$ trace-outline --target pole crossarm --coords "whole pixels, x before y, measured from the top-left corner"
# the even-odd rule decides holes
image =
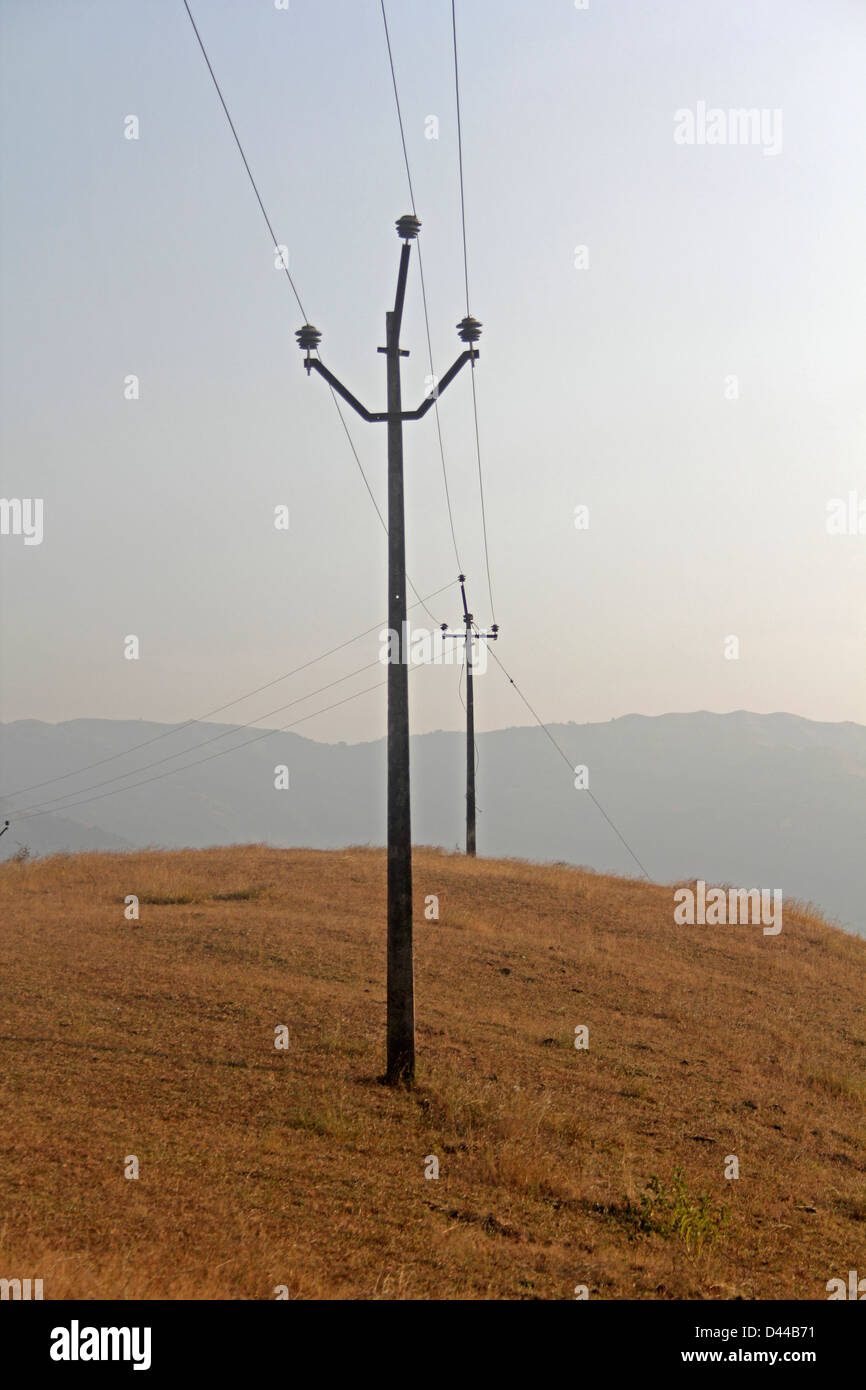
[[[343,399],[366,421],[371,422],[388,418],[387,414],[373,414],[359,401],[319,359],[310,357],[305,364],[307,371],[311,369],[316,370]]]
[[[334,390],[367,422],[389,422],[393,420],[407,421],[420,419],[424,416],[466,363],[477,359],[479,355],[478,349],[470,348],[462,352],[438,383],[424,399],[419,407],[413,411],[387,412],[370,412],[324,364],[319,358],[310,357],[304,365],[310,370],[314,370],[325,379]]]
[[[464,351],[456,360],[415,411],[403,413],[403,418],[413,420],[422,418],[467,362],[478,358],[479,354],[477,349],[470,348]]]
[[[465,628],[464,632],[451,632],[447,630],[447,624],[441,624],[442,638],[465,639],[478,639],[497,640],[499,635],[499,625],[494,623],[488,633],[477,630],[473,631],[473,614],[469,611],[465,589],[466,577],[462,573],[457,578],[460,586],[464,616],[463,617]]]

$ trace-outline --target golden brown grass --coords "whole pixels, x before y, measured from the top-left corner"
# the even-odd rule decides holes
[[[812,908],[786,909],[781,936],[765,938],[758,927],[674,927],[672,888],[574,870],[417,851],[415,862],[419,1085],[411,1092],[382,1086],[384,1018],[384,855],[379,851],[282,851],[256,846],[195,852],[62,856],[0,868],[0,966],[4,983],[0,1192],[0,1277],[43,1277],[46,1297],[271,1298],[280,1284],[295,1298],[571,1298],[580,1283],[602,1298],[826,1298],[826,1280],[866,1266],[866,943],[825,924]],[[669,1192],[680,1168],[688,1199],[710,1211],[708,1234],[697,1244],[661,1221],[638,1219],[653,1179]],[[124,920],[123,899],[134,892],[142,901],[138,923]],[[440,921],[424,919],[426,895],[439,897]],[[274,1049],[274,1029],[289,1026],[289,1050]],[[572,1046],[579,1024],[589,1026],[589,1051]],[[724,1179],[725,1159],[739,1158],[740,1179]],[[125,1158],[140,1161],[139,1180],[124,1178]],[[439,1180],[423,1176],[430,1155],[439,1158]]]

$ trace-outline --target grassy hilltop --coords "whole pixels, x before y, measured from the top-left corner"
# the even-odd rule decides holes
[[[385,858],[382,850],[282,851],[256,846],[215,850],[62,856],[0,866],[0,961],[4,999],[0,1062],[0,1277],[42,1277],[45,1297],[268,1298],[283,1284],[292,1298],[572,1298],[579,1284],[594,1298],[826,1298],[826,1282],[866,1263],[866,942],[827,925],[814,910],[786,905],[781,935],[768,938],[755,926],[674,926],[672,888],[557,866],[480,860],[419,849],[415,857],[418,1084],[411,1092],[383,1087]],[[124,898],[140,897],[140,920],[124,920]],[[725,1180],[726,1156],[738,1156],[740,1179]],[[438,896],[439,921],[425,919],[426,896]],[[589,1049],[574,1048],[576,1026],[589,1027]],[[274,1048],[275,1028],[287,1025],[288,1049]],[[129,1155],[139,1159],[138,1180],[123,1176]]]

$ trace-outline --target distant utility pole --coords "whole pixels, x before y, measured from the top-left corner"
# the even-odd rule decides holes
[[[387,928],[387,1057],[386,1080],[389,1085],[414,1081],[415,1055],[409,747],[408,670],[409,642],[406,593],[402,423],[422,418],[468,360],[474,364],[482,324],[468,315],[457,325],[460,339],[469,345],[414,411],[401,410],[400,358],[409,355],[399,344],[411,243],[422,225],[414,215],[405,215],[396,222],[398,236],[403,240],[394,309],[385,315],[386,346],[377,350],[385,354],[387,374],[387,411],[370,412],[312,353],[317,350],[322,334],[308,322],[296,334],[299,346],[306,354],[305,369],[317,371],[341,397],[366,421],[388,423],[388,618],[391,645],[388,668],[388,767],[387,790],[388,885]]]
[[[476,806],[473,665],[473,640],[497,640],[499,629],[497,624],[492,624],[490,632],[473,632],[473,616],[468,610],[465,589],[465,577],[462,573],[459,577],[464,614],[463,618],[465,629],[463,633],[450,633],[443,623],[443,636],[464,640],[467,689],[466,709],[467,719],[466,760],[466,855],[472,857],[476,856]]]

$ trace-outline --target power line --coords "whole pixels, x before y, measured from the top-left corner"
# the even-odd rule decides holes
[[[403,153],[408,182],[413,214],[417,216],[412,180],[399,97],[388,24],[384,0],[380,0],[385,35],[394,94],[400,131]]]
[[[491,647],[491,652],[507,679],[532,715],[536,722],[546,735],[557,751],[573,772],[573,766],[571,760],[546,726],[505,668],[497,654]],[[621,842],[646,878],[650,878],[648,871],[600,803],[588,787],[585,789],[595,806]]]
[[[276,250],[280,245],[275,234],[230,113],[194,19],[187,0],[182,0],[223,109],[266,224],[272,239],[272,244]],[[300,310],[306,321],[307,315],[285,259],[281,257],[282,265]]]
[[[258,736],[234,747],[218,751],[181,767],[175,768],[138,782],[74,802],[58,809],[54,814],[61,814],[78,805],[82,805],[167,778],[179,772],[190,770],[204,763],[251,746],[261,740],[287,731],[308,720],[345,704],[385,685],[387,681],[380,681],[375,684],[298,719],[278,729],[266,731]],[[18,817],[18,823],[53,813],[49,811],[33,811]],[[409,674],[414,674],[415,667]]]
[[[7,800],[86,772],[146,747],[239,704],[326,659],[381,628],[384,620],[285,673],[223,704],[127,748],[79,767],[67,773],[7,792],[0,792],[0,799]],[[452,582],[427,595],[427,600],[431,600],[452,587]],[[421,599],[411,607],[423,606],[428,613],[425,600]],[[133,769],[127,776],[145,769]],[[191,753],[195,749],[182,750]]]
[[[457,115],[458,159],[464,270],[466,307],[466,314],[470,315],[470,304],[465,206],[463,163],[462,130],[460,100],[458,52],[456,21],[455,0],[451,1],[455,88],[456,110]]]
[[[212,80],[270,235],[276,250],[279,245],[232,118],[187,0],[182,0]],[[386,535],[388,529],[369,482],[335,394],[331,391],[333,401],[363,481]],[[281,257],[282,266],[304,319],[309,320],[285,259]],[[420,592],[407,574],[407,583],[424,607],[433,622],[438,621],[420,597]]]
[[[66,808],[53,805],[69,796],[76,796],[83,791],[90,791],[147,771],[164,763],[191,753],[195,753],[209,744],[231,736],[285,710],[325,692],[335,686],[380,664],[377,659],[340,678],[336,678],[315,690],[294,699],[243,724],[233,726],[204,740],[195,748],[182,749],[141,767],[108,778],[75,791],[50,798],[21,809],[25,812],[52,806],[59,812]]]
[[[417,217],[417,212],[395,70],[385,5],[385,0],[380,0],[390,68],[412,210]],[[434,404],[434,409],[448,515],[455,557],[459,572],[463,571],[458,548],[446,466],[438,400]],[[427,342],[430,373],[434,380],[436,376],[433,362],[432,347],[426,287],[419,237],[418,242],[418,264]]]
[[[467,316],[470,316],[470,302],[463,160],[462,124],[461,116],[458,48],[455,0],[452,0],[451,8],[458,146],[458,161],[466,309]],[[475,376],[473,369],[472,378],[472,395],[476,452],[481,510],[485,566],[492,621],[496,621],[489,556],[486,516]]]
[[[490,600],[492,619],[495,623],[496,617],[490,568],[483,478],[481,462],[481,456],[475,376],[474,370],[471,377],[475,440],[482,522],[483,542],[488,592]]]

